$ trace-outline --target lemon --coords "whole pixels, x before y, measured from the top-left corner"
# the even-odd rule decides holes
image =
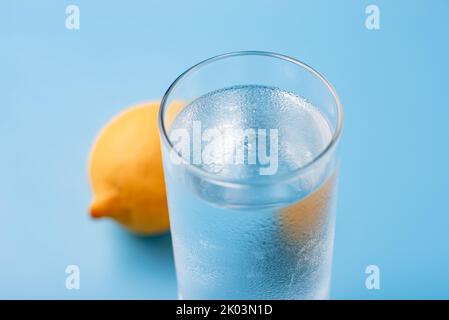
[[[95,218],[109,217],[115,220],[132,232],[143,235],[158,234],[169,230],[169,221],[164,180],[157,120],[159,101],[137,105],[126,110],[110,121],[102,130],[93,145],[88,166],[89,178],[94,196],[90,206],[90,215]]]

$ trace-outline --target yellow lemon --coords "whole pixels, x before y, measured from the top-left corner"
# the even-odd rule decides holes
[[[146,235],[161,233],[169,229],[169,222],[159,136],[157,118],[159,106],[159,102],[153,102],[138,105],[130,108],[112,119],[100,133],[93,146],[89,161],[89,178],[94,195],[90,208],[90,213],[93,218],[109,217],[114,219],[134,233]]]

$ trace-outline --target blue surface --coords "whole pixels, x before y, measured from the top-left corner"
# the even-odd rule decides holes
[[[447,150],[449,133],[449,102],[447,94],[449,67],[448,1],[372,1],[381,8],[381,29],[373,32],[365,28],[365,8],[371,1],[170,1],[74,1],[10,1],[3,2],[0,14],[0,98],[0,298],[176,298],[176,284],[169,236],[141,239],[131,236],[110,221],[90,221],[87,211],[90,195],[86,172],[87,158],[92,141],[101,127],[114,115],[125,107],[140,101],[160,98],[173,79],[189,66],[207,57],[229,51],[253,49],[280,52],[303,60],[325,74],[336,87],[344,104],[346,114],[342,148],[342,162],[332,289],[332,298],[449,298],[449,154]],[[73,31],[65,29],[65,6],[77,3],[81,11],[81,30]],[[365,289],[365,266],[377,264],[381,271],[381,290]],[[67,290],[65,269],[71,263],[81,267],[81,290]]]

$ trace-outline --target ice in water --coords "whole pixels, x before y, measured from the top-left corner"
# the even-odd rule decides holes
[[[193,132],[193,124],[200,122],[203,130],[210,129],[215,129],[226,135],[226,139],[233,139],[228,135],[247,129],[274,129],[278,131],[279,166],[277,174],[288,172],[301,167],[312,160],[316,155],[322,151],[331,139],[331,131],[327,122],[320,112],[303,98],[288,92],[273,87],[255,86],[237,86],[212,92],[201,97],[193,102],[179,114],[174,123],[172,129],[184,128],[189,132]],[[256,178],[260,174],[246,163],[236,169],[235,163],[228,165],[224,165],[213,161],[207,165],[203,162],[199,166],[204,170],[224,177],[241,179],[248,178]],[[232,149],[222,151],[223,145],[218,143],[212,146],[218,155],[221,152],[230,152],[226,156],[232,157]]]

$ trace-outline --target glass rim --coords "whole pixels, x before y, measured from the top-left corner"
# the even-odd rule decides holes
[[[284,173],[276,177],[276,181],[281,181],[283,182],[295,179],[334,149],[341,135],[343,124],[343,108],[339,97],[334,87],[323,75],[307,64],[289,56],[277,53],[265,51],[235,51],[214,56],[198,63],[189,68],[176,78],[166,91],[161,101],[158,116],[158,122],[160,135],[164,144],[171,151],[175,149],[168,136],[164,121],[164,115],[167,108],[167,101],[171,94],[178,84],[194,72],[214,62],[225,59],[238,56],[263,56],[278,59],[292,63],[299,67],[304,69],[320,80],[332,95],[336,106],[337,123],[331,139],[324,149],[311,160],[302,166],[290,172]],[[220,177],[212,173],[186,162],[186,167],[193,172],[223,186],[238,186],[264,184],[264,182],[254,182],[242,181],[236,178]],[[270,181],[265,183],[271,184],[276,182]]]

